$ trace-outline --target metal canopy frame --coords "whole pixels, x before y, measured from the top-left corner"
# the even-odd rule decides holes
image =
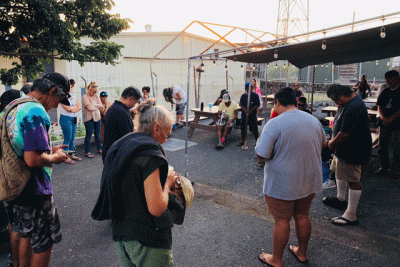
[[[204,52],[197,56],[191,57],[188,60],[187,96],[188,100],[186,112],[186,116],[188,119],[189,111],[188,113],[190,85],[190,73],[191,61],[196,59],[209,60],[216,58],[216,55],[225,57],[226,59],[251,63],[265,63],[278,60],[275,56],[275,49],[279,46],[298,46],[297,52],[301,52],[301,45],[312,42],[314,41],[307,41],[300,44],[298,40],[301,38],[308,40],[310,36],[320,35],[324,34],[324,39],[329,40],[329,37],[325,39],[325,35],[328,31],[330,32],[338,30],[342,30],[351,27],[354,29],[354,26],[374,22],[381,20],[384,25],[385,19],[390,19],[397,15],[400,15],[400,11],[384,15],[375,17],[350,23],[302,34],[276,39],[274,40],[256,44],[251,44],[213,53],[204,54]],[[246,60],[248,54],[249,55],[259,53],[265,51],[272,52],[272,60],[268,61],[257,61],[251,57]],[[185,173],[187,176],[188,148],[188,120],[186,120],[185,164]],[[312,97],[314,93],[315,65],[314,64],[308,64],[313,66]],[[392,24],[394,28],[400,29],[400,22]],[[285,58],[278,55],[279,60],[285,60]],[[291,42],[297,42],[297,44],[285,45]],[[321,40],[317,40],[320,44],[319,48],[321,51]],[[297,57],[303,57],[304,55],[298,53]],[[399,55],[400,53],[400,49],[395,49]],[[395,38],[400,38],[400,33],[399,35]],[[237,52],[241,52],[241,54],[237,54]],[[400,45],[400,40],[397,44]],[[171,43],[178,37],[177,36]],[[323,63],[329,62],[328,60]],[[384,26],[387,27],[391,26]]]

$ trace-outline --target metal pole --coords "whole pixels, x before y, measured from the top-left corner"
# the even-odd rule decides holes
[[[286,85],[288,88],[289,84],[289,64],[290,64],[288,60],[287,69],[287,76]]]
[[[185,173],[185,177],[188,177],[187,167],[188,161],[188,131],[189,129],[188,124],[189,112],[190,96],[189,91],[190,93],[190,58],[188,61],[188,66],[187,85],[187,95],[186,114],[186,121],[185,130],[186,134],[185,143],[185,167],[184,165]]]
[[[311,114],[313,111],[313,104],[314,90],[315,74],[315,65],[313,65],[313,71],[312,84],[311,93],[312,91],[311,98]]]
[[[150,60],[150,69],[151,79],[152,87],[153,95],[155,94],[155,90],[153,78],[152,62],[154,60]]]
[[[228,69],[226,66],[226,90],[230,91],[229,90],[229,86],[228,75]],[[227,67],[227,63],[226,61],[226,65]]]

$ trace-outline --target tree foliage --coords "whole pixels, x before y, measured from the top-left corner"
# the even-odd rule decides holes
[[[0,78],[3,84],[12,85],[18,83],[18,77],[23,76],[33,80],[39,73],[44,71],[43,62],[52,58],[70,60],[76,60],[82,65],[86,62],[99,62],[114,65],[117,58],[121,55],[120,51],[123,46],[108,41],[109,38],[125,29],[128,29],[130,20],[120,18],[119,14],[108,14],[115,2],[108,0],[1,0],[0,5],[0,56],[10,57],[13,61],[13,68],[0,70]],[[90,37],[93,41],[86,45],[80,42],[81,37]]]

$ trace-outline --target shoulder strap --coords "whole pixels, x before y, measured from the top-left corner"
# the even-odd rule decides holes
[[[8,115],[11,111],[13,109],[19,105],[20,104],[28,102],[35,102],[39,103],[35,98],[31,97],[27,96],[29,97],[20,98],[16,100],[10,105],[5,108],[5,112],[3,116],[0,121],[1,125],[0,129],[1,131],[5,131],[2,135],[7,137],[8,139],[8,134],[6,128],[6,120]]]
[[[13,109],[19,105],[20,104],[28,102],[35,102],[40,103],[34,98],[29,96],[27,97],[17,99],[10,105],[5,108],[5,112],[3,118],[4,121],[5,119],[11,111]]]

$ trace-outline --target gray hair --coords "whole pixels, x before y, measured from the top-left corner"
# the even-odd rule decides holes
[[[161,125],[161,127],[166,127],[174,123],[174,117],[172,113],[167,110],[164,106],[159,105],[155,105],[155,100],[150,99],[138,105],[138,110],[140,114],[139,119],[139,124],[138,131],[145,133],[150,134],[155,124],[157,123]]]
[[[57,97],[61,98],[66,96],[66,94],[61,87],[57,85],[53,82],[50,80],[46,78],[39,78],[41,79],[36,79],[31,87],[31,92],[34,91],[38,91],[44,95],[46,95],[50,92],[53,87],[56,87],[57,89],[54,95]]]

